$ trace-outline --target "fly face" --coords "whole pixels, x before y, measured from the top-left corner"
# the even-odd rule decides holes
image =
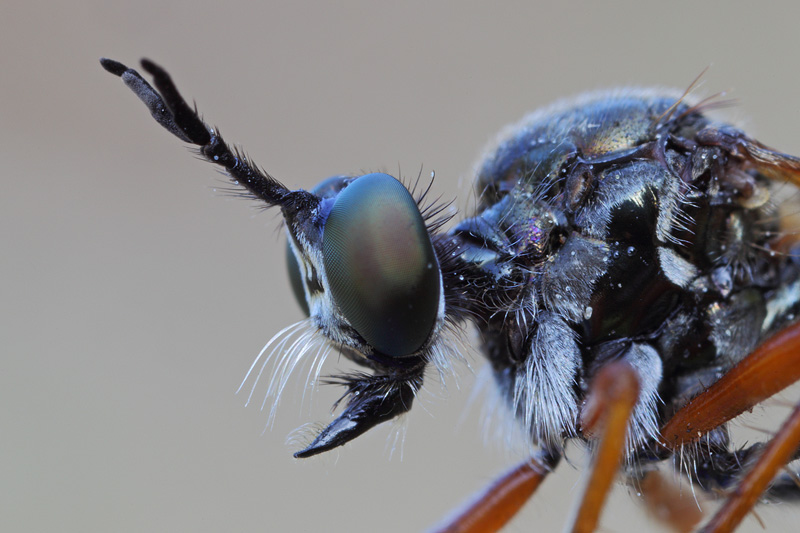
[[[424,368],[440,338],[445,317],[444,294],[438,258],[418,203],[402,183],[389,175],[376,173],[357,177],[333,177],[322,182],[312,192],[318,201],[309,214],[287,219],[290,278],[295,280],[295,294],[320,332],[354,362],[376,371],[372,376],[359,375],[342,378],[349,391],[348,405],[340,417],[321,433],[313,443],[297,456],[309,456],[343,444],[378,423],[408,410],[421,383]]]
[[[356,179],[342,180],[342,188],[321,203],[318,225],[322,227],[320,239],[312,240],[296,231],[289,230],[293,250],[300,265],[306,301],[313,319],[330,339],[352,348],[373,361],[384,364],[419,355],[431,341],[436,324],[443,316],[441,276],[431,240],[417,204],[405,187],[397,179],[385,174],[369,174]]]
[[[440,259],[451,247],[446,238],[437,238],[434,232],[441,222],[425,219],[416,200],[398,180],[386,174],[369,174],[358,177],[334,177],[320,184],[314,192],[292,191],[254,165],[236,150],[231,150],[215,130],[207,126],[181,97],[166,71],[145,59],[142,66],[154,76],[156,90],[134,70],[105,58],[100,62],[106,70],[120,77],[146,105],[157,122],[180,139],[198,146],[201,156],[225,168],[237,185],[245,187],[255,198],[281,208],[293,258],[290,262],[296,292],[303,295],[312,323],[335,346],[355,362],[373,370],[372,374],[359,373],[334,378],[346,387],[346,405],[339,417],[320,433],[310,445],[295,456],[306,457],[340,446],[371,428],[409,410],[422,383],[424,369],[430,360],[442,362],[441,334],[445,323],[445,292]],[[306,348],[294,343],[294,358],[304,355]],[[439,214],[437,208],[423,208],[429,219]]]
[[[800,378],[800,263],[795,259],[797,238],[780,224],[771,195],[772,181],[800,185],[800,159],[773,151],[731,127],[705,117],[706,102],[691,106],[681,97],[657,91],[627,90],[596,94],[531,115],[520,123],[490,151],[476,171],[479,200],[476,211],[447,234],[440,234],[439,208],[423,207],[424,193],[417,200],[397,179],[385,174],[329,178],[311,191],[291,191],[232,149],[187,105],[164,70],[145,59],[143,66],[155,79],[155,90],[135,71],[105,58],[102,67],[119,77],[143,100],[157,121],[180,139],[198,146],[201,156],[218,165],[256,198],[281,209],[288,234],[287,262],[294,291],[316,329],[344,355],[373,372],[336,377],[346,388],[344,411],[296,456],[306,457],[335,448],[410,409],[431,361],[440,371],[448,365],[448,347],[442,332],[470,320],[477,327],[499,391],[533,445],[540,447],[531,470],[540,479],[558,462],[567,439],[597,443],[598,469],[613,473],[624,459],[626,475],[637,483],[683,444],[705,437],[705,445],[685,451],[691,466],[685,473],[703,489],[714,490],[731,486],[757,447],[732,449],[724,422]],[[582,511],[598,511],[611,476],[605,473],[606,488],[589,488]],[[774,482],[772,496],[797,496],[797,486],[789,477]],[[598,421],[614,414],[621,422],[598,434]],[[796,422],[787,425],[800,441],[800,410]],[[294,344],[292,357],[303,357],[306,347]],[[503,490],[487,498],[496,507]],[[788,456],[768,464],[784,465]],[[767,350],[775,338],[781,347]],[[746,490],[758,496],[765,488]]]

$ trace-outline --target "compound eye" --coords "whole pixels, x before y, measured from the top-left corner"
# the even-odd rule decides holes
[[[440,299],[440,274],[437,259],[423,219],[411,194],[397,179],[385,174],[368,174],[353,181],[339,193],[325,223],[323,233],[323,261],[333,299],[346,319],[364,339],[379,353],[394,357],[410,356],[427,341],[436,322]]]
[[[309,305],[306,298],[300,267],[296,258],[288,241],[286,247],[286,265],[292,291],[299,305],[306,316],[310,315]],[[325,179],[317,185],[310,192],[322,198],[329,198],[335,196],[343,187],[348,177],[341,175],[337,175]]]

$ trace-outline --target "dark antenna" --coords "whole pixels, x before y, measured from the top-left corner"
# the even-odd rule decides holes
[[[143,69],[153,76],[154,88],[135,70],[119,62],[101,57],[100,62],[105,70],[119,77],[137,96],[146,105],[154,119],[172,134],[184,141],[199,147],[198,151],[207,161],[224,167],[233,180],[250,191],[254,196],[270,205],[278,205],[284,207],[293,207],[297,202],[299,195],[304,197],[303,205],[315,197],[302,191],[291,192],[277,180],[259,168],[243,154],[235,149],[231,150],[215,129],[209,127],[199,116],[196,110],[188,105],[177,89],[169,74],[162,67],[147,59],[141,61]]]

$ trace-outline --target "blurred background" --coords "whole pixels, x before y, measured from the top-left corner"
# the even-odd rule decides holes
[[[434,192],[464,210],[471,205],[471,168],[485,145],[502,127],[552,100],[589,90],[624,85],[685,87],[708,66],[699,95],[724,91],[739,103],[727,115],[770,146],[800,154],[796,2],[760,7],[752,3],[661,3],[645,8],[596,3],[552,6],[531,3],[405,2],[379,7],[370,2],[317,3],[277,2],[142,1],[123,4],[87,0],[66,4],[5,0],[0,29],[0,145],[2,188],[0,199],[0,347],[0,531],[414,531],[426,529],[520,458],[500,445],[485,446],[479,416],[483,395],[466,407],[476,378],[467,369],[444,390],[434,381],[401,426],[383,425],[342,449],[311,460],[292,459],[304,438],[287,443],[287,436],[306,422],[326,423],[340,390],[327,386],[301,407],[303,374],[283,400],[274,428],[263,433],[267,413],[259,411],[264,383],[245,409],[246,394],[234,394],[256,354],[275,333],[303,317],[286,281],[279,217],[215,189],[227,185],[210,165],[195,160],[177,140],[158,126],[130,91],[96,61],[103,55],[134,66],[146,55],[168,68],[186,97],[233,142],[242,143],[254,160],[291,187],[309,188],[332,174],[383,170],[409,178],[435,170]],[[575,449],[508,530],[560,530],[578,493],[586,456]],[[641,504],[620,486],[602,518],[602,531],[642,531],[649,522]],[[770,531],[783,531],[800,518],[798,507],[769,505],[757,511]],[[480,357],[466,354],[476,375],[480,373]],[[756,415],[745,424],[762,428],[765,419]],[[743,530],[760,531],[751,515]]]

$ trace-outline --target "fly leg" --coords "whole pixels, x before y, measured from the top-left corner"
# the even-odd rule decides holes
[[[677,412],[662,429],[662,443],[667,449],[676,450],[682,446],[694,443],[709,432],[792,384],[800,380],[800,323],[796,323],[780,331],[768,339],[715,383]],[[765,445],[763,451],[739,485],[734,489],[730,498],[704,530],[710,532],[732,531],[765,491],[779,470],[788,462],[797,457],[800,440],[800,404],[796,409],[773,439]],[[701,485],[713,481],[723,486],[732,481],[747,461],[763,445],[757,445],[743,451],[718,453],[706,462],[701,461],[698,472]],[[792,487],[792,479],[780,478],[767,493],[785,499],[797,498],[800,488]],[[702,460],[702,445],[696,448]]]
[[[796,455],[800,442],[800,404],[798,404],[771,441],[767,443],[745,476],[734,489],[725,503],[701,531],[708,533],[722,533],[733,531],[752,508],[781,469]],[[797,497],[800,492],[800,488],[795,483],[793,491],[787,481],[795,482],[793,479],[783,479],[775,486],[776,492],[770,491],[768,493]]]
[[[661,430],[662,443],[667,449],[676,450],[682,445],[698,441],[702,436],[782,390],[800,380],[800,323],[795,323],[773,335],[710,387],[679,410]]]
[[[537,489],[549,472],[553,470],[560,460],[560,454],[544,450],[515,467],[478,494],[453,517],[448,519],[446,523],[433,530],[438,533],[470,533],[498,531],[515,516]]]
[[[596,529],[600,513],[620,465],[626,449],[626,435],[633,410],[639,398],[640,382],[638,373],[632,365],[624,361],[616,361],[603,366],[597,373],[591,385],[581,416],[581,427],[585,435],[599,435],[590,475],[586,485],[578,508],[569,530],[575,533],[589,533]]]
[[[630,418],[639,397],[640,379],[637,370],[629,362],[617,361],[601,367],[593,381],[581,417],[582,430],[588,435],[599,435],[598,446],[590,478],[571,530],[575,532],[594,532],[603,505],[626,449],[626,438]],[[557,463],[560,456],[544,450],[541,455],[516,467],[489,487],[453,519],[434,531],[441,532],[460,532],[497,531],[507,523],[519,510]]]
[[[689,463],[683,468],[694,482],[706,492],[729,493],[735,492],[745,473],[750,471],[760,459],[768,446],[772,446],[771,442],[754,444],[742,449],[732,451],[727,448],[727,444],[723,445],[712,445],[698,444],[689,456]],[[800,500],[800,481],[794,472],[787,471],[775,477],[763,493],[766,498],[781,501]],[[800,448],[796,448],[787,458],[786,463],[800,459]],[[791,420],[787,420],[785,424],[790,424]]]
[[[678,485],[672,475],[666,474],[660,470],[655,469],[647,472],[640,478],[635,480],[636,486],[650,515],[656,520],[662,523],[674,531],[682,533],[688,533],[694,530],[703,518],[703,512],[701,508],[688,491]]]

